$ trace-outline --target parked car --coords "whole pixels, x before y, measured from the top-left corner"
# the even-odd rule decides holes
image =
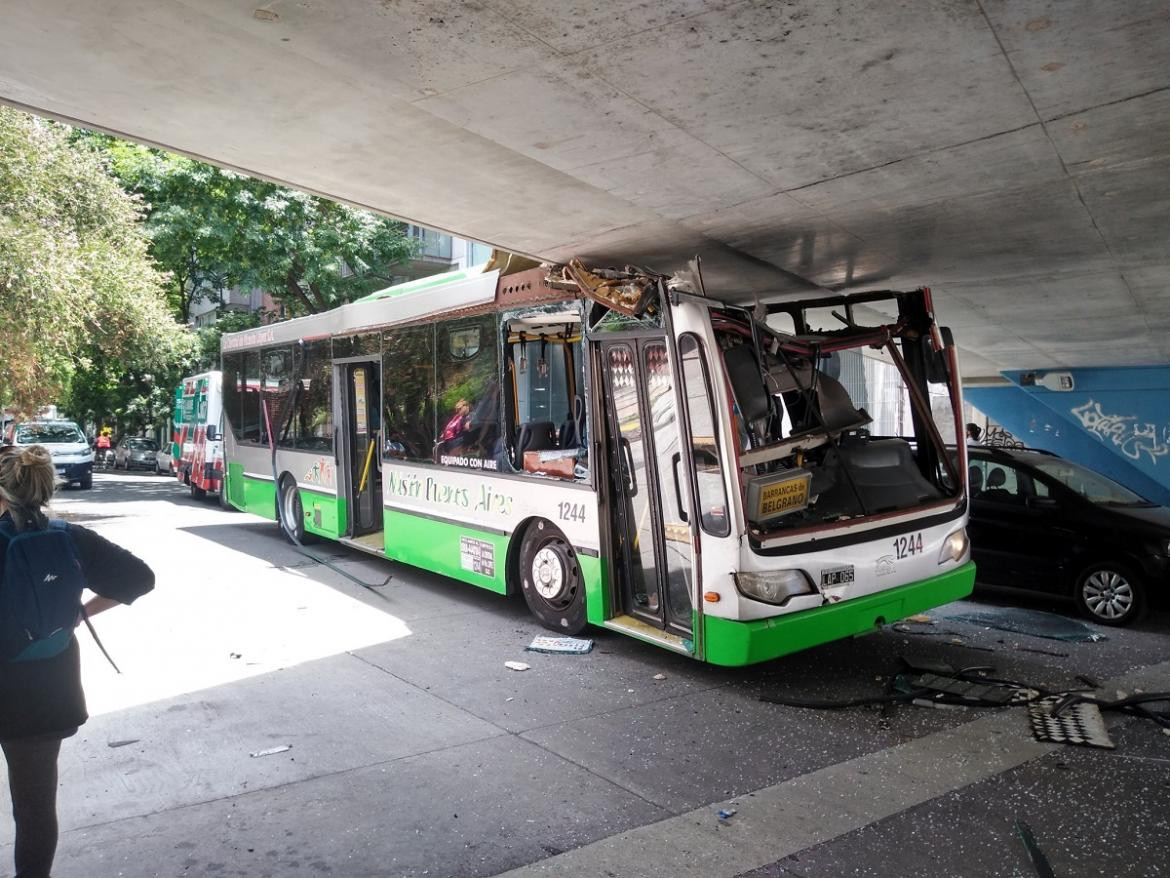
[[[139,437],[128,437],[122,439],[115,448],[113,465],[115,469],[121,468],[128,470],[135,468],[141,468],[154,469],[157,464],[158,443],[153,440]]]
[[[970,510],[969,531],[979,584],[1028,589],[1072,597],[1083,614],[1105,625],[1126,625],[1143,616],[1152,597],[1164,598],[1170,583],[1170,509],[1151,502],[1106,477],[1083,466],[1043,451],[969,447]]]
[[[12,431],[12,445],[43,445],[50,451],[58,477],[66,484],[76,483],[83,489],[91,489],[94,454],[86,438],[76,423],[66,420],[39,420],[17,424]]]
[[[158,474],[171,474],[173,471],[173,464],[172,447],[168,444],[158,450],[155,456],[155,469]]]

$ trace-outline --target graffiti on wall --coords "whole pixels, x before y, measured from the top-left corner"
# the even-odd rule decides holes
[[[1152,422],[1139,423],[1136,415],[1106,414],[1099,403],[1090,398],[1084,405],[1072,408],[1071,412],[1083,427],[1102,442],[1110,443],[1130,459],[1137,461],[1142,459],[1143,454],[1148,455],[1150,463],[1157,464],[1159,459],[1170,453],[1170,425],[1159,425]]]
[[[1011,432],[1000,426],[989,426],[986,431],[983,438],[982,444],[989,447],[994,447],[1012,449],[1023,449],[1025,446],[1023,442],[1015,437]]]

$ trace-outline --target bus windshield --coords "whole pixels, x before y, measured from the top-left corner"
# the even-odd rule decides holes
[[[763,323],[744,311],[713,309],[712,320],[735,401],[735,418],[748,519],[758,536],[908,510],[957,497],[962,488],[954,462],[945,453],[946,442],[953,442],[956,427],[944,353],[932,349],[928,323],[902,319],[888,326],[864,326],[842,316],[817,322],[812,307],[788,306]]]

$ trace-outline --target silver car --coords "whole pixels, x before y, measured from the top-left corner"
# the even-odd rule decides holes
[[[114,469],[120,468],[128,470],[134,468],[155,469],[157,464],[158,443],[150,439],[135,437],[128,437],[121,440],[116,447],[114,455]]]

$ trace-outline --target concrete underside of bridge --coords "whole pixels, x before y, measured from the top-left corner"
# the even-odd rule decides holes
[[[934,287],[941,315],[961,339],[967,375],[991,375],[1002,369],[1163,363],[1170,359],[1170,9],[1163,0],[873,2],[648,0],[382,0],[105,0],[9,0],[0,29],[0,99],[26,109],[166,147],[522,253],[560,261],[576,255],[606,263],[632,260],[667,272],[699,252],[713,293],[747,300],[825,288]]]

